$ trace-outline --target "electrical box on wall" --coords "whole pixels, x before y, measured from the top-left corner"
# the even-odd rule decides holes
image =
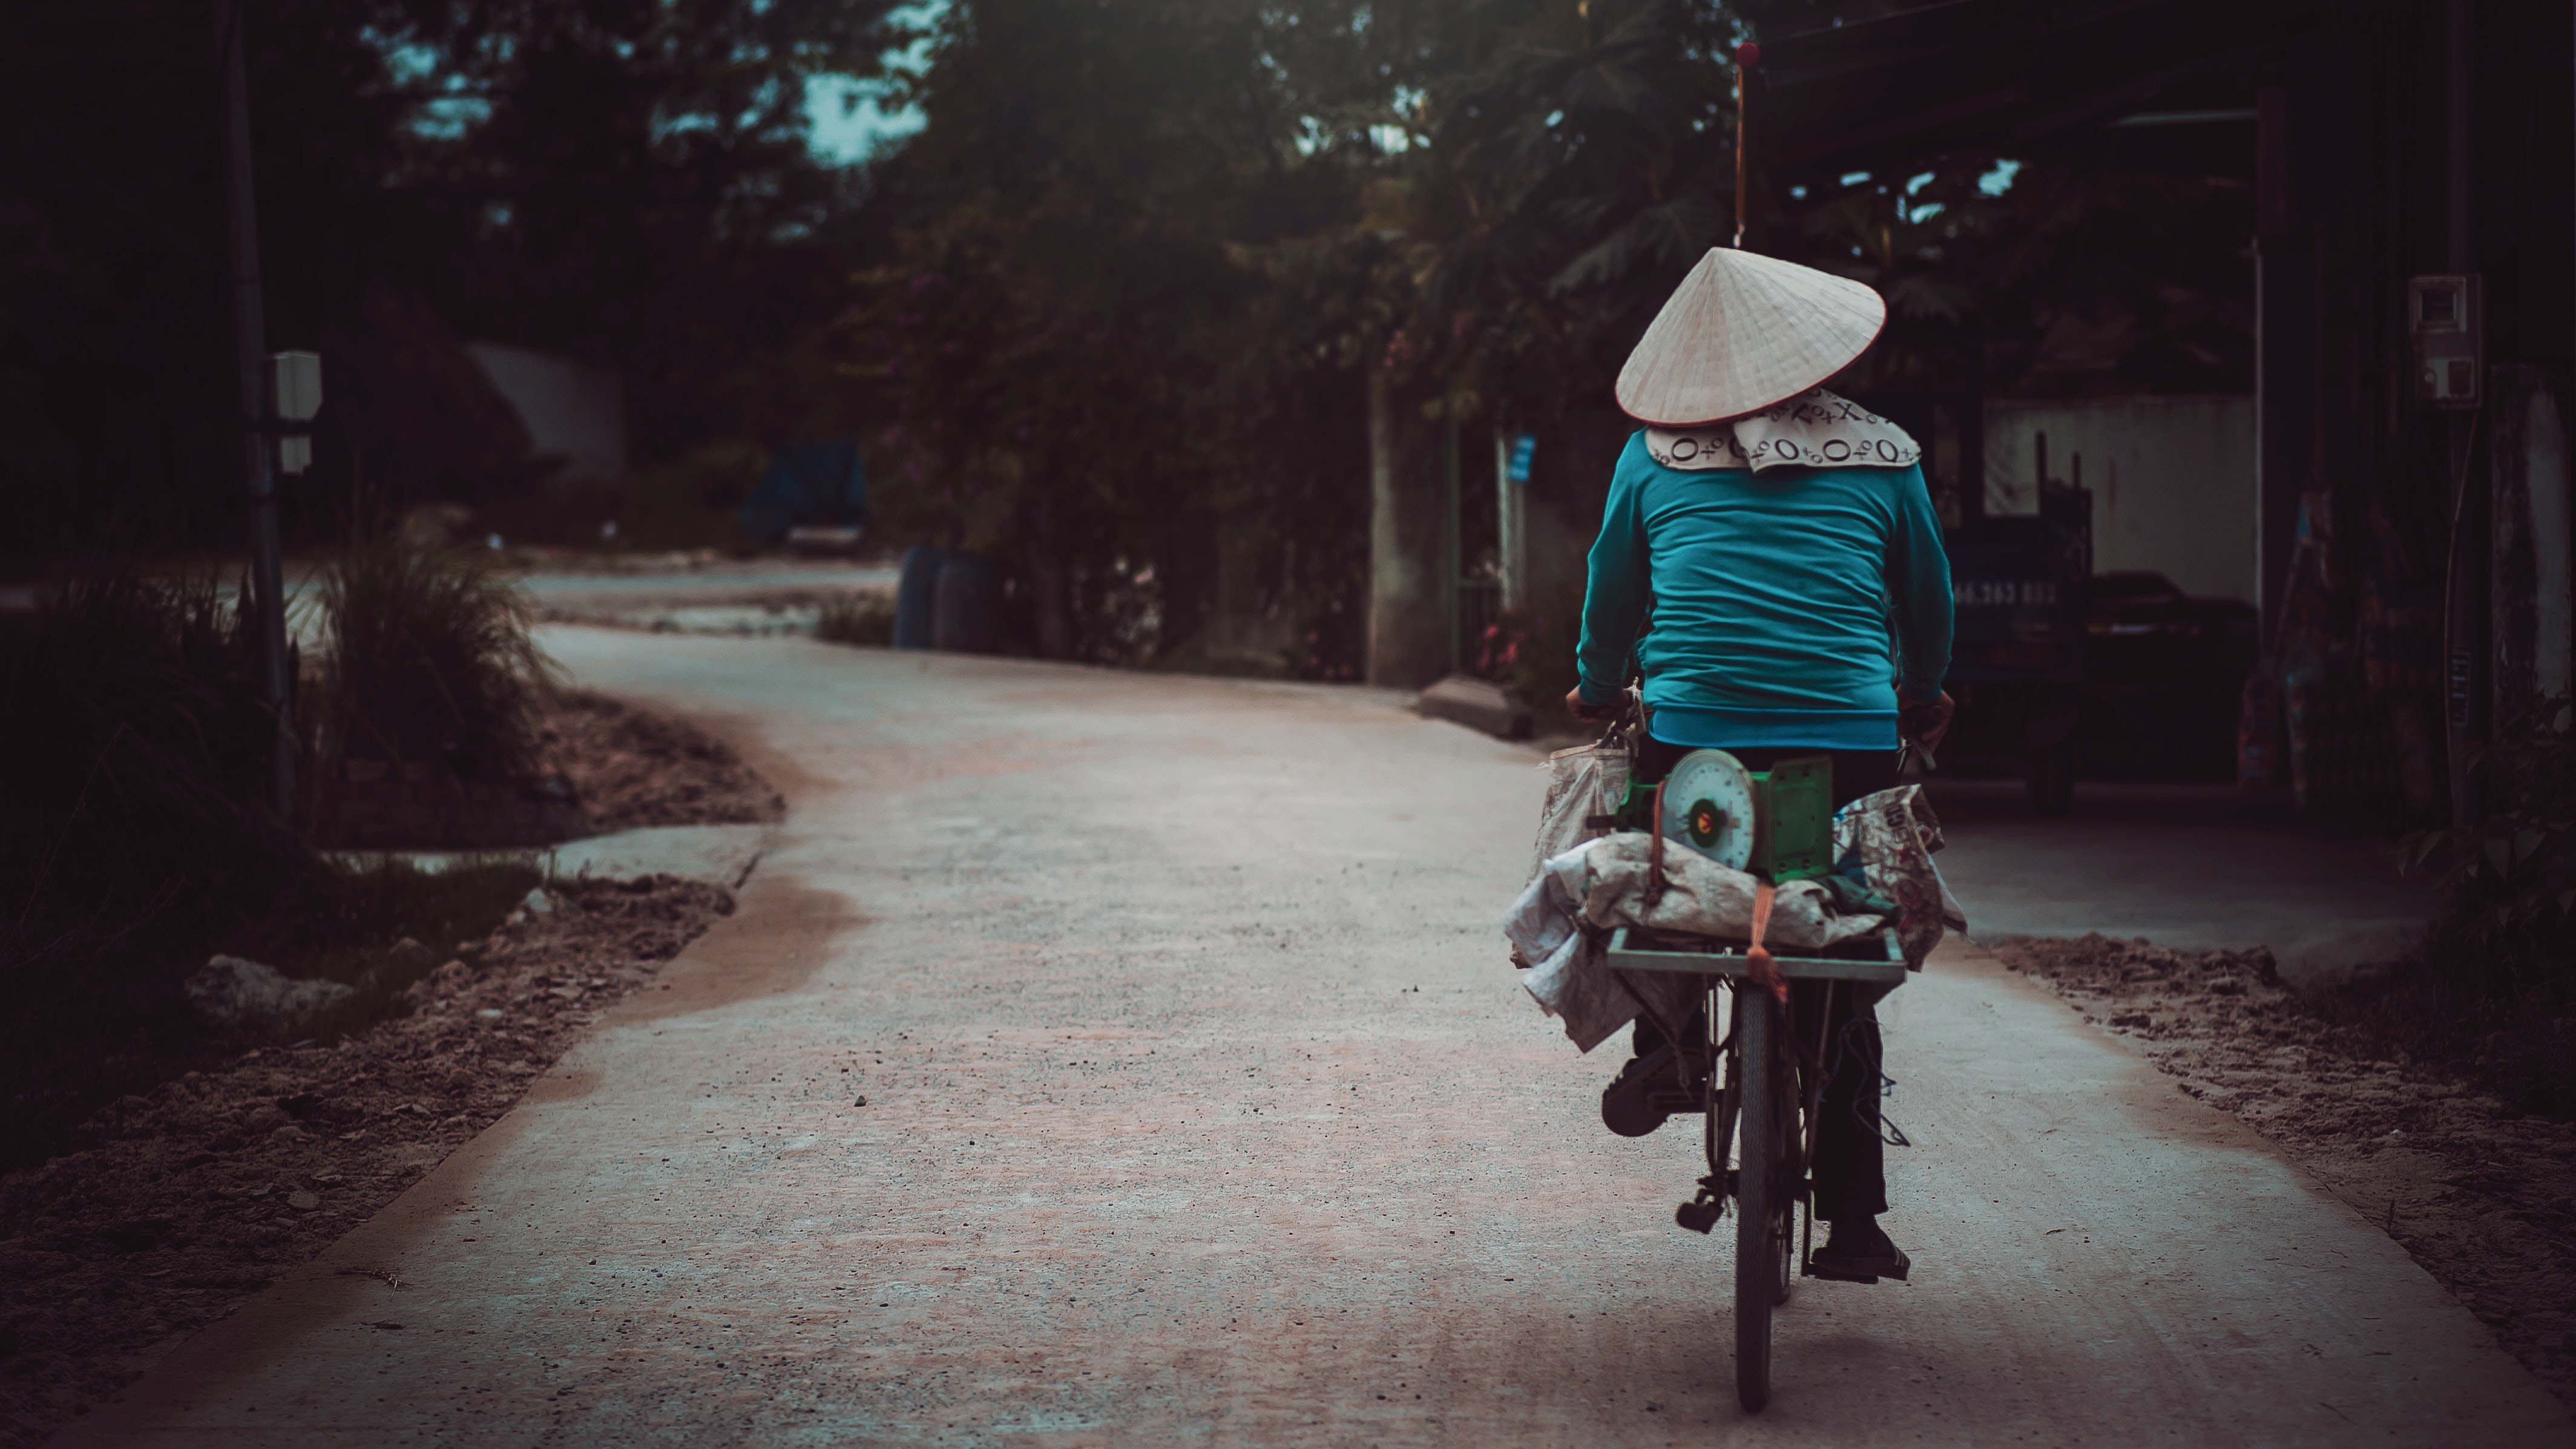
[[[2483,303],[2480,277],[2473,275],[2417,276],[2408,283],[2408,323],[2416,364],[2416,398],[2435,407],[2458,408],[2474,407],[2481,399],[2483,367]]]

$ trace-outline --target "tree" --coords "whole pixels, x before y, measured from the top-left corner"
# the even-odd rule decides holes
[[[0,533],[0,547],[18,551],[76,546],[107,530],[200,536],[237,510],[225,263],[214,134],[216,36],[207,5],[174,0],[58,1],[0,11],[0,489],[14,526]],[[258,131],[277,140],[263,152],[260,179],[274,220],[269,239],[291,276],[375,230],[353,214],[368,177],[395,166],[401,108],[380,55],[326,4],[282,0],[249,16]],[[320,234],[304,249],[281,241],[309,225]]]
[[[401,373],[397,394],[437,395],[435,355],[464,333],[568,353],[623,369],[640,453],[649,460],[719,437],[770,440],[843,424],[832,359],[822,351],[845,275],[864,258],[864,175],[817,163],[803,141],[803,82],[817,73],[872,75],[901,31],[886,20],[891,0],[716,0],[673,6],[603,0],[242,0],[272,344],[343,352],[324,426],[357,430],[374,484],[469,495],[492,486],[506,448],[456,446],[457,408],[353,418],[369,367]],[[215,35],[203,0],[54,0],[0,16],[0,395],[0,478],[19,521],[8,547],[51,547],[96,534],[111,514],[152,520],[152,531],[205,542],[237,512],[220,217],[208,118],[215,101]],[[326,467],[300,494],[314,504],[353,480]]]
[[[897,261],[864,276],[852,321],[860,374],[896,422],[884,439],[906,457],[887,499],[903,525],[946,545],[994,554],[1027,604],[1033,636],[1047,653],[1118,661],[1152,656],[1192,639],[1214,588],[1220,518],[1257,509],[1286,540],[1347,530],[1350,514],[1294,520],[1300,496],[1271,445],[1288,448],[1341,382],[1285,310],[1252,248],[1346,224],[1357,199],[1347,85],[1287,69],[1281,54],[1348,58],[1368,48],[1351,26],[1360,6],[1311,12],[1176,0],[994,0],[951,9],[931,67],[914,92],[929,124],[880,177],[879,202],[897,226]]]
[[[425,99],[397,188],[422,223],[384,263],[406,270],[454,325],[475,335],[585,356],[626,370],[638,450],[662,458],[714,436],[749,434],[776,443],[835,410],[828,367],[809,356],[841,278],[861,259],[864,177],[818,163],[806,143],[805,81],[818,74],[876,75],[904,31],[887,17],[891,0],[712,0],[679,6],[613,0],[389,0],[377,42],[412,68],[411,90]]]
[[[1780,200],[1764,233],[1781,255],[1868,282],[1889,299],[1891,327],[1851,384],[1860,390],[1939,391],[1957,385],[1958,337],[1975,337],[1987,390],[2001,394],[2245,391],[2252,383],[2251,189],[2231,178],[2141,172],[2103,164],[2077,147],[2033,150],[2013,161],[1982,153],[1948,157],[1912,173],[1816,183]]]
[[[865,377],[899,425],[911,487],[892,490],[912,527],[951,545],[999,553],[1029,590],[1039,640],[1085,657],[1134,658],[1187,644],[1214,583],[1217,519],[1259,520],[1268,605],[1300,616],[1312,672],[1345,671],[1357,646],[1348,620],[1364,577],[1363,373],[1389,367],[1452,411],[1501,404],[1538,414],[1597,389],[1721,214],[1712,184],[1722,78],[1703,73],[1722,23],[1713,8],[1629,0],[1524,0],[1508,4],[1179,4],[1145,0],[997,0],[953,7],[917,96],[928,126],[880,175],[876,208],[897,231],[900,261],[866,277],[854,321]]]
[[[1397,200],[1407,236],[1422,251],[1419,331],[1428,343],[1427,363],[1453,372],[1468,400],[1524,420],[1550,417],[1574,400],[1602,398],[1630,346],[1679,279],[1709,246],[1723,241],[1731,199],[1730,64],[1721,58],[1735,29],[1720,7],[1669,0],[1543,0],[1526,5],[1429,91],[1425,105],[1430,145]]]

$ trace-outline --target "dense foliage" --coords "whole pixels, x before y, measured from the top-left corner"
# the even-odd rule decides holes
[[[2425,832],[2408,842],[2409,861],[2444,887],[2450,907],[2414,951],[2384,972],[2316,996],[2310,1004],[2324,1018],[2357,1030],[2375,1051],[2458,1070],[2499,1095],[2514,1110],[2576,1120],[2576,1052],[2570,1052],[2570,1022],[2576,1022],[2576,955],[2567,950],[2568,928],[2576,923],[2576,726],[2563,695],[2520,712],[2500,726],[2498,742],[2480,757],[2490,786],[2491,814],[2477,826]]]
[[[1367,375],[1384,372],[1402,409],[1484,430],[1602,415],[1619,360],[1679,275],[1732,225],[1733,43],[1782,6],[1653,0],[727,0],[664,6],[624,0],[245,0],[273,345],[319,346],[329,360],[321,465],[289,500],[304,539],[331,537],[332,501],[352,494],[469,502],[515,530],[596,538],[609,498],[534,498],[521,471],[529,439],[458,350],[467,336],[557,352],[623,372],[636,468],[623,536],[670,544],[719,522],[777,444],[855,434],[869,450],[883,541],[975,550],[997,563],[1022,647],[1107,661],[1189,657],[1216,609],[1287,624],[1297,668],[1336,677],[1356,663],[1367,544]],[[176,0],[61,1],[0,15],[0,83],[20,117],[0,138],[0,483],[22,524],[5,546],[43,550],[125,515],[200,544],[235,537],[219,197],[205,119],[216,100],[207,10]],[[1865,278],[1889,295],[1898,324],[1852,386],[1881,392],[1950,386],[1970,367],[2022,392],[2238,387],[2248,365],[2244,187],[2220,178],[2144,174],[2077,152],[1952,157],[1909,176],[1765,177],[1757,153],[1752,245]],[[866,78],[920,118],[919,134],[859,166],[828,165],[807,147],[807,83]]]
[[[101,1102],[199,1063],[219,1045],[190,1014],[178,985],[215,950],[247,954],[295,974],[352,974],[406,934],[443,943],[482,934],[536,882],[524,862],[425,876],[405,866],[362,869],[331,863],[271,812],[267,773],[276,723],[262,692],[243,596],[206,571],[161,572],[122,557],[81,560],[29,612],[0,614],[0,735],[21,767],[0,773],[0,1055],[0,1171],[62,1151],[77,1141],[73,1127]],[[442,763],[472,779],[504,778],[525,764],[525,708],[544,671],[525,634],[525,605],[488,576],[452,559],[378,547],[354,550],[334,565],[321,592],[323,657],[313,662],[300,703],[308,793],[318,793],[320,768],[353,753]]]
[[[916,95],[928,126],[878,177],[894,258],[864,276],[850,326],[856,373],[877,391],[894,522],[949,546],[995,553],[1027,602],[1031,641],[1046,652],[1131,661],[1191,647],[1212,600],[1292,621],[1292,662],[1310,674],[1349,673],[1366,545],[1365,373],[1383,368],[1425,412],[1465,418],[1507,405],[1538,416],[1603,383],[1625,341],[1704,241],[1714,103],[1707,73],[1713,8],[1621,0],[1382,6],[994,0],[949,8]]]
[[[460,336],[544,349],[622,370],[637,452],[655,462],[711,441],[834,426],[840,401],[828,360],[813,356],[855,257],[863,177],[819,162],[806,147],[805,77],[874,74],[890,42],[885,0],[715,0],[676,6],[605,0],[242,0],[231,12],[245,37],[271,347],[318,347],[327,357],[322,466],[288,497],[289,515],[328,537],[334,497],[362,484],[394,498],[486,499],[513,490],[527,437],[457,350]],[[216,30],[204,0],[42,0],[0,11],[0,493],[11,517],[0,551],[49,551],[138,531],[197,544],[239,539],[225,236],[212,119],[217,110]]]
[[[2576,921],[2576,711],[2564,694],[2529,705],[2502,724],[2496,742],[2480,756],[2494,804],[2479,824],[2423,833],[2409,842],[2413,862],[2438,874],[2440,885],[2458,899],[2461,909],[2454,925],[2461,947],[2487,956],[2492,969],[2509,974],[2537,969],[2554,981],[2511,979],[2512,989],[2576,991],[2576,974],[2560,944]]]
[[[86,960],[175,921],[183,931],[203,922],[225,896],[275,890],[298,873],[304,852],[263,809],[267,763],[275,726],[260,689],[255,651],[243,618],[210,575],[156,576],[94,560],[79,567],[31,613],[0,617],[0,732],[17,764],[0,775],[0,990],[22,988],[26,974]]]
[[[1365,561],[1364,376],[1382,369],[1407,409],[1485,427],[1544,428],[1573,412],[1602,412],[1618,364],[1677,279],[1731,227],[1735,14],[1692,0],[1426,0],[1395,6],[1158,3],[1154,0],[983,0],[945,10],[928,67],[913,86],[927,129],[881,169],[875,210],[893,256],[861,277],[849,332],[855,372],[870,388],[898,524],[944,544],[994,553],[1028,599],[1030,642],[1050,652],[1123,660],[1188,649],[1210,600],[1297,618],[1292,664],[1314,674],[1348,670]],[[1888,294],[1897,324],[1850,385],[1874,392],[1954,389],[1971,368],[2039,392],[2210,390],[2242,386],[2250,361],[2244,189],[2220,178],[2135,175],[2082,155],[1960,156],[1910,176],[1785,179],[1753,198],[1754,245],[1868,280]]]

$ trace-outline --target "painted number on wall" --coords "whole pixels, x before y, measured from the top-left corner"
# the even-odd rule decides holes
[[[1957,581],[1954,588],[1955,602],[1958,607],[2033,606],[2054,607],[2058,601],[2057,583],[2051,580],[2015,580],[1972,579]]]

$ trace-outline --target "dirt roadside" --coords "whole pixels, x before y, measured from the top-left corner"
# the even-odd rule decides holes
[[[659,875],[635,881],[581,880],[543,888],[481,940],[439,944],[452,958],[404,993],[412,1010],[332,1043],[252,1050],[115,1102],[84,1125],[85,1149],[0,1178],[0,1449],[33,1444],[132,1379],[166,1351],[375,1213],[510,1108],[606,1008],[636,992],[660,989],[659,969],[735,904],[724,889]],[[570,695],[543,723],[549,765],[572,779],[596,828],[774,820],[784,800],[731,750],[694,729],[597,695]]]
[[[592,691],[568,690],[559,694],[539,719],[537,738],[543,768],[569,782],[594,833],[658,826],[771,822],[784,816],[785,801],[775,788],[726,744],[700,730]]]
[[[2267,950],[2186,952],[2093,935],[2073,940],[2008,936],[1988,944],[2003,963],[2048,985],[2087,1020],[2128,1042],[2190,1094],[2248,1123],[2393,1239],[2496,1333],[2499,1342],[2565,1403],[2576,1408],[2576,1125],[2516,1114],[2494,1097],[2407,1061],[2374,1058],[2351,1033],[2310,1016],[2275,978]]]

